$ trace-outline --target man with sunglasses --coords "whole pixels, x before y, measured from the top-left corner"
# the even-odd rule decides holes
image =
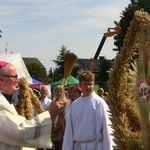
[[[50,115],[48,111],[46,111],[43,113],[38,115],[34,118],[30,120],[26,120],[26,118],[22,116],[19,116],[12,103],[11,98],[12,94],[17,90],[18,81],[17,77],[18,77],[17,71],[13,65],[9,63],[4,61],[0,61],[0,150],[22,150],[24,146],[25,147],[37,148],[41,147],[46,148],[44,147],[51,148],[51,142],[50,138],[51,132],[51,124],[52,126]]]

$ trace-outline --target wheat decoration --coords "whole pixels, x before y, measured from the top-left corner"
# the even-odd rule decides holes
[[[130,96],[133,101],[137,104],[137,110],[139,110],[138,115],[140,122],[141,128],[141,132],[143,149],[146,150],[150,149],[150,17],[147,13],[141,12],[137,12],[137,19],[141,24],[140,23],[139,38],[139,47],[138,52],[139,50],[139,56],[137,60],[132,64],[133,68],[129,73],[129,77],[130,83],[128,87],[130,92]]]
[[[123,45],[114,62],[114,66],[109,72],[109,79],[108,84],[109,92],[108,101],[107,101],[110,108],[111,114],[110,118],[112,122],[114,130],[114,142],[116,143],[115,150],[119,150],[136,149],[140,150],[144,148],[144,150],[150,149],[150,100],[148,99],[146,103],[142,103],[139,99],[138,86],[139,88],[139,79],[144,78],[149,85],[150,77],[150,18],[147,12],[142,11],[135,11],[134,18],[131,22],[124,40]],[[130,138],[133,143],[128,143]],[[137,139],[142,142],[137,144]],[[137,137],[137,133],[139,133]]]
[[[23,116],[27,119],[29,120],[33,118],[34,116],[34,111],[33,106],[38,114],[39,114],[43,112],[44,112],[44,110],[41,104],[41,103],[35,94],[29,86],[27,78],[21,78],[19,84],[20,89],[19,90],[18,102],[16,106],[15,106],[17,111],[19,115]]]
[[[137,33],[138,27],[136,23],[132,21],[131,24],[131,25],[124,41],[123,46],[114,61],[114,67],[109,72],[109,79],[108,84],[109,92],[108,101],[107,101],[111,111],[111,118],[110,118],[112,122],[114,130],[113,136],[115,137],[114,140],[115,144],[116,142],[115,150],[121,150],[123,146],[124,142],[129,135],[130,137],[131,131],[126,110],[127,108],[127,101],[129,101],[128,97],[127,84],[128,74],[128,70],[130,66],[130,63],[133,57],[137,54],[135,50],[136,49],[137,37]]]
[[[69,76],[70,76],[76,61],[77,57],[74,53],[68,52],[64,55],[64,72],[63,83],[61,83],[65,86],[67,86],[69,78]]]

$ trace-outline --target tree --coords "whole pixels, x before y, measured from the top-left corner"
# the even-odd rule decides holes
[[[53,60],[53,61],[56,65],[56,68],[54,68],[53,79],[53,81],[56,81],[62,78],[64,73],[64,57],[65,53],[69,52],[71,51],[66,49],[68,48],[66,47],[63,45],[62,44],[60,51],[59,50],[59,54],[56,59],[57,60]]]
[[[31,63],[31,64],[26,65],[27,68],[31,77],[32,77],[45,83],[46,85],[49,81],[49,79],[47,75],[46,69],[41,65],[39,65],[35,63]]]
[[[0,38],[2,38],[2,34],[1,36],[2,31],[0,29]]]
[[[52,61],[56,64],[56,68],[54,68],[53,78],[53,82],[54,82],[62,78],[63,78],[64,72],[64,55],[69,52],[71,51],[66,49],[68,48],[66,47],[63,45],[62,45],[56,60],[54,60]],[[79,69],[80,68],[75,66],[73,69],[71,74],[76,77],[78,75],[77,71],[78,72]]]
[[[120,18],[121,16],[121,18],[119,22],[115,21],[114,23],[117,25],[121,25],[120,26],[122,30],[121,33],[115,36],[114,37],[114,42],[115,40],[114,45],[117,47],[112,50],[116,51],[120,51],[120,49],[123,45],[123,41],[125,37],[127,31],[131,21],[132,20],[134,16],[134,12],[137,10],[143,9],[143,10],[148,12],[149,14],[150,12],[150,0],[131,0],[131,4],[128,5],[128,7],[126,7],[124,11],[122,11]]]
[[[53,72],[51,67],[48,74],[49,79],[52,80],[53,76]]]
[[[100,67],[99,73],[96,77],[96,81],[99,81],[99,86],[102,87],[105,91],[109,90],[107,88],[107,82],[109,78],[108,70],[112,67],[112,61],[108,60],[104,57],[104,58],[99,59],[100,64],[99,68]]]

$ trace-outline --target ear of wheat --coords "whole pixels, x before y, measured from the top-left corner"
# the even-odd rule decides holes
[[[63,79],[62,84],[64,87],[65,88],[68,84],[69,77],[72,71],[76,61],[77,57],[74,53],[71,53],[69,52],[65,54],[64,57],[64,75]],[[64,92],[66,91],[64,89],[61,97],[61,99],[62,101],[65,94]]]
[[[21,78],[20,81],[19,85],[20,89],[19,96],[18,105],[17,103],[16,109],[19,115],[26,117],[26,119],[30,120],[30,118],[31,120],[34,116],[33,105],[35,109],[38,114],[43,113],[41,112],[45,112],[44,111],[43,107],[41,103],[31,88],[29,87],[28,83],[27,78]]]
[[[65,54],[64,59],[64,74],[63,83],[61,83],[65,86],[67,86],[69,77],[72,71],[76,61],[77,57],[74,53],[71,53],[69,52]]]
[[[125,150],[129,150],[129,148],[134,149],[138,146],[138,150],[149,150],[150,148],[150,92],[150,60],[150,17],[148,13],[143,11],[136,11],[134,18],[131,22],[124,40],[123,46],[117,56],[114,62],[114,67],[110,70],[109,74],[109,78],[108,87],[110,89],[107,102],[108,102],[111,112],[111,120],[114,126],[113,125],[114,130],[113,134],[115,138],[114,143],[115,141],[116,147],[115,145],[115,150],[120,150],[121,148]],[[133,137],[132,143],[128,143],[130,136]],[[137,120],[133,121],[133,116]],[[137,139],[139,139],[140,143],[137,143]],[[125,145],[125,147],[121,147]],[[135,134],[138,133],[138,135]]]

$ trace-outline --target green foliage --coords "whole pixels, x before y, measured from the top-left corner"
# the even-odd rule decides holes
[[[137,10],[139,10],[143,9],[143,10],[148,12],[149,14],[150,12],[150,0],[131,0],[131,3],[127,6],[129,7],[125,7],[125,10],[123,10],[120,17],[121,17],[120,21],[119,22],[115,21],[114,23],[117,25],[121,25],[120,26],[122,30],[121,33],[115,36],[114,37],[114,42],[115,40],[114,45],[117,47],[112,50],[116,51],[120,51],[120,49],[123,45],[123,41],[124,39],[129,26],[130,26],[130,23],[134,16],[134,12]]]
[[[49,81],[52,82],[53,76],[53,72],[51,67],[48,73]]]
[[[42,66],[35,63],[31,63],[31,64],[26,65],[27,68],[31,77],[32,77],[45,83],[46,84],[47,84],[49,80],[47,74],[46,69]]]
[[[99,60],[100,61],[100,65],[99,76],[100,80],[104,82],[108,82],[107,81],[109,78],[108,72],[107,72],[112,66],[112,62],[108,61],[104,56],[104,58]]]
[[[141,144],[141,139],[140,138],[136,138],[129,136],[131,137],[126,137],[128,138],[122,141],[122,146],[121,150],[143,150],[143,148]]]
[[[53,77],[53,81],[56,81],[62,78],[64,73],[64,55],[68,52],[70,52],[70,50],[67,50],[67,46],[66,48],[63,44],[59,52],[59,54],[56,59],[57,60],[53,60],[53,61],[56,65],[56,68],[54,70]]]
[[[1,36],[2,31],[0,29],[0,38],[2,38],[2,34]]]
[[[56,65],[56,68],[54,68],[53,78],[53,82],[54,82],[61,79],[62,77],[63,79],[64,73],[64,55],[69,52],[71,51],[66,49],[68,48],[66,47],[63,45],[62,44],[60,51],[59,50],[59,54],[56,59],[57,60],[53,60],[53,61]],[[72,75],[75,77],[78,75],[77,73],[80,68],[81,67],[74,67],[71,74]]]
[[[101,87],[106,91],[108,91],[107,86],[107,82],[109,78],[108,70],[112,67],[112,62],[107,60],[105,57],[103,58],[101,58],[99,59],[100,63],[100,67],[98,68],[100,68],[99,72],[96,76],[96,81],[99,81],[99,83],[98,83],[100,87]]]

